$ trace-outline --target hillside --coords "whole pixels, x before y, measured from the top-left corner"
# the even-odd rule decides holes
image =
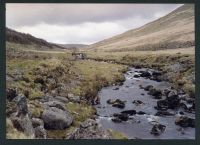
[[[42,47],[46,47],[51,49],[55,48],[59,48],[64,49],[64,47],[54,44],[50,43],[45,40],[38,38],[35,37],[29,34],[25,34],[25,33],[18,32],[9,28],[6,28],[6,41],[13,43],[21,44],[32,45],[36,45]]]
[[[86,49],[90,50],[94,50],[113,51],[117,51],[140,50],[151,50],[170,49],[188,47],[194,46],[194,5],[190,4],[186,4],[178,8],[172,12],[167,15],[156,20],[136,29],[130,30],[122,34],[113,37],[108,39],[106,39],[91,45]]]

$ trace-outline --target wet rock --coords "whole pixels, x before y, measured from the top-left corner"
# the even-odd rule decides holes
[[[132,77],[137,78],[141,77],[139,76],[141,75],[135,75]]]
[[[153,86],[151,85],[149,85],[145,87],[144,88],[145,91],[149,91],[153,89]]]
[[[140,71],[141,74],[139,75],[142,77],[146,77],[147,78],[151,77],[151,74],[147,71]]]
[[[79,128],[78,128],[73,132],[69,134],[66,135],[66,139],[112,139],[111,135],[104,129],[103,129],[101,125],[98,124],[95,120],[89,119],[87,120],[81,124]]]
[[[112,90],[119,90],[119,88],[117,87]]]
[[[136,110],[126,110],[121,112],[122,114],[135,115],[136,114]]]
[[[121,123],[122,121],[122,120],[116,117],[114,117],[110,119],[115,123]]]
[[[154,76],[158,76],[162,75],[162,73],[157,71],[153,71],[152,74]]]
[[[161,100],[157,101],[157,107],[156,105],[155,109],[160,110],[167,110],[168,108],[168,104],[167,100]]]
[[[165,131],[166,127],[165,125],[160,124],[157,124],[153,125],[153,126],[150,133],[155,135],[159,135]]]
[[[146,114],[146,113],[142,111],[138,111],[137,113],[138,115],[142,115]]]
[[[159,111],[154,115],[157,116],[174,116],[174,114],[167,111]]]
[[[127,113],[119,113],[121,114],[117,113],[115,113],[112,115],[116,118],[120,119],[122,121],[127,121],[128,119],[129,118]]]
[[[17,90],[13,89],[8,88],[6,91],[7,99],[10,101],[12,101],[17,95],[16,91]]]
[[[122,103],[116,102],[111,106],[123,109],[125,107],[125,103],[124,102]]]
[[[112,100],[111,99],[107,100],[107,102],[108,104],[112,104],[113,107],[124,108],[125,106],[125,101],[121,101],[120,99]]]
[[[60,109],[64,111],[66,110],[65,105],[65,104],[58,101],[52,101],[48,102],[45,102],[44,105],[46,105],[50,107],[54,107]]]
[[[193,127],[194,129],[195,125],[195,119],[187,117],[188,116],[178,116],[175,121],[175,124],[180,126],[183,127]]]
[[[164,89],[162,93],[164,96],[168,96],[171,91],[170,89]]]
[[[155,99],[161,99],[162,97],[162,91],[160,90],[158,90],[154,88],[152,89],[150,89],[148,94],[154,96]]]
[[[178,95],[177,92],[173,91],[172,91],[168,94],[167,98],[168,104],[168,108],[170,109],[174,109],[180,106],[180,100]]]
[[[137,105],[145,104],[140,100],[135,100],[131,103],[133,103]]]
[[[68,127],[72,124],[73,120],[73,118],[71,114],[67,111],[64,111],[60,109],[53,107],[52,107],[48,109],[43,112],[42,117],[41,117],[44,122],[44,127],[45,129],[49,129],[62,130]]]

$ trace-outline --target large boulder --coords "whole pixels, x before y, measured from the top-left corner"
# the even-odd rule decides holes
[[[81,124],[79,128],[78,128],[72,133],[66,135],[66,138],[69,139],[112,139],[111,135],[104,129],[94,120],[90,119],[87,120]]]
[[[46,129],[61,130],[65,129],[71,125],[73,121],[73,117],[72,116],[67,110],[65,111],[62,110],[54,107],[51,107],[47,109],[43,112],[42,117],[41,117],[44,122],[44,128]]]

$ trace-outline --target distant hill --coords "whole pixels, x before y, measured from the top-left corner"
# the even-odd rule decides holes
[[[64,47],[51,43],[50,43],[45,40],[38,38],[35,37],[29,34],[18,32],[14,30],[7,28],[6,29],[6,41],[15,43],[24,44],[30,44],[30,45],[32,44],[40,46],[44,46],[52,49],[55,48],[65,49]]]
[[[195,44],[194,31],[194,5],[192,4],[185,4],[165,16],[156,20],[136,29],[133,29],[121,34],[108,39],[103,40],[94,44],[90,45],[86,48],[87,50],[114,51],[118,51],[141,50],[149,50],[170,49],[188,47],[194,46]]]

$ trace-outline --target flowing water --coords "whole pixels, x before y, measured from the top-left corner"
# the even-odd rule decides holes
[[[188,127],[183,129],[185,130],[180,132],[180,126],[175,125],[175,116],[168,116],[162,117],[158,116],[154,116],[157,111],[154,107],[156,104],[157,100],[153,98],[153,96],[147,94],[145,90],[140,88],[139,85],[145,86],[152,85],[156,88],[162,90],[170,87],[170,84],[166,82],[158,82],[142,77],[136,78],[132,77],[137,74],[141,70],[145,70],[147,69],[137,69],[131,68],[125,75],[124,73],[126,79],[122,86],[117,86],[106,87],[102,89],[99,93],[100,100],[100,104],[96,105],[97,113],[99,115],[97,119],[100,124],[101,124],[103,128],[107,129],[111,129],[115,131],[121,132],[131,139],[135,138],[146,139],[195,139],[195,128]],[[115,113],[119,113],[125,110],[129,110],[133,109],[137,111],[142,111],[147,114],[141,115],[133,115],[132,118],[127,121],[119,123],[116,123],[111,120],[111,116]],[[164,132],[157,136],[150,133],[152,127],[151,120],[155,120],[162,124],[166,126],[166,128]],[[119,99],[123,101],[127,101],[124,109],[113,107],[109,104],[106,103],[108,99]],[[137,105],[133,104],[133,100],[140,100],[145,104],[141,105]],[[188,113],[184,112],[189,117],[195,118],[195,114]],[[167,110],[176,114],[181,110],[171,110]],[[114,88],[119,87],[118,91]],[[153,70],[148,70],[150,72]]]

